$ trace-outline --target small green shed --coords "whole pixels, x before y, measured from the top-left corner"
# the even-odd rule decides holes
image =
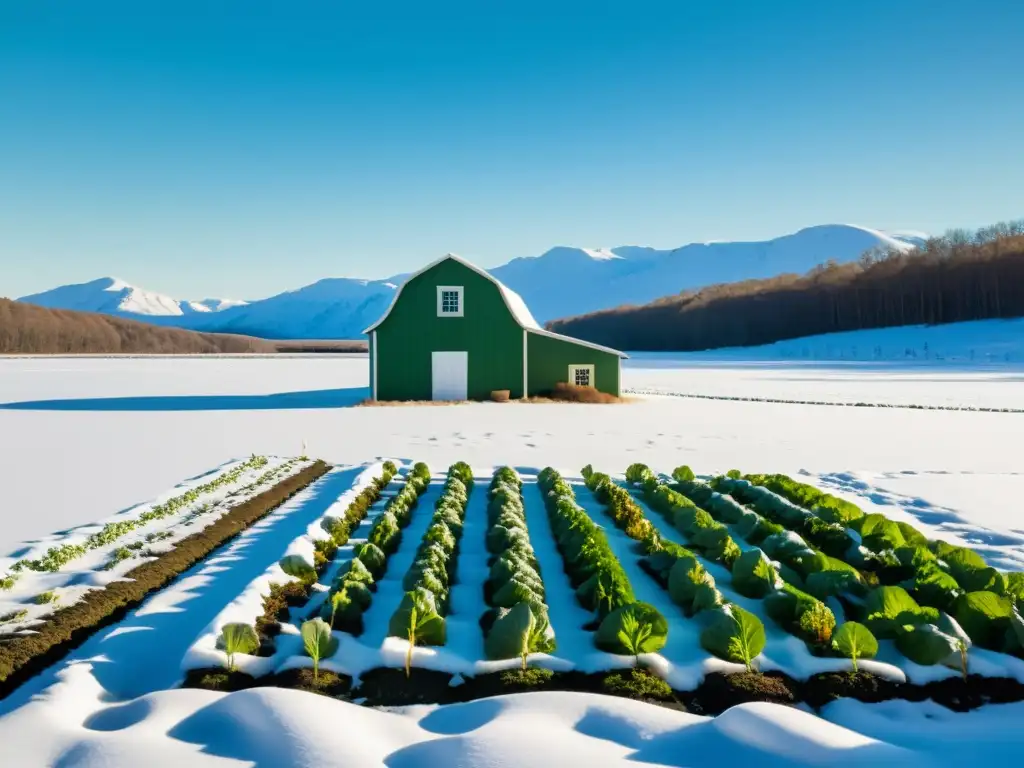
[[[508,390],[513,399],[550,392],[558,382],[592,387],[609,394],[619,396],[622,352],[545,330],[533,318],[521,297],[486,271],[451,253],[411,275],[398,289],[388,309],[380,319],[363,332],[369,337],[371,398],[383,401],[488,399],[493,391]]]

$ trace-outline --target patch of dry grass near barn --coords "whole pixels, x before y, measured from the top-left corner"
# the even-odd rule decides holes
[[[592,387],[581,387],[559,384],[553,391],[544,395],[534,396],[524,399],[511,399],[500,402],[527,404],[563,404],[568,403],[591,404],[617,404],[635,402],[636,398],[619,397],[599,391]],[[453,401],[410,400],[406,401],[382,401],[367,399],[355,405],[366,407],[385,407],[396,406],[400,407],[419,406],[451,406],[482,402],[499,402],[490,400],[486,401],[463,400]]]

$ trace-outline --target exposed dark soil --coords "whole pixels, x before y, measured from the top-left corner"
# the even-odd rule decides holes
[[[763,673],[709,674],[695,691],[674,691],[663,680],[640,668],[588,674],[577,672],[558,673],[531,667],[467,677],[454,687],[452,674],[416,668],[408,679],[403,669],[378,668],[365,673],[358,688],[352,689],[350,678],[322,671],[319,683],[314,685],[310,668],[255,679],[238,672],[228,675],[223,668],[191,671],[183,686],[222,691],[268,686],[293,688],[361,702],[369,706],[398,706],[414,704],[451,704],[516,693],[543,691],[576,691],[628,698],[672,709],[713,716],[741,703],[766,702],[792,706],[804,703],[816,710],[839,698],[853,698],[870,704],[894,699],[914,701],[932,700],[954,711],[966,711],[986,704],[1024,701],[1024,685],[1013,679],[975,676],[950,678],[925,685],[898,684],[863,671],[819,674],[802,683],[776,672]]]
[[[450,685],[453,676],[447,673],[413,667],[408,679],[404,669],[377,668],[362,675],[360,685],[354,692],[354,698],[364,698],[368,706],[397,706],[415,704],[439,704],[452,703],[464,700],[458,690],[459,686],[454,687]]]
[[[801,701],[798,682],[779,673],[744,673],[728,675],[717,673],[709,674],[695,691],[688,693],[680,693],[680,697],[690,711],[699,714],[716,715],[737,704],[755,702],[768,702],[787,705],[795,705]]]
[[[181,687],[186,688],[194,688],[224,692],[232,692],[254,687],[262,682],[248,674],[237,671],[229,673],[226,669],[220,668],[201,669],[189,670]]]
[[[301,690],[337,698],[350,698],[352,677],[321,669],[315,681],[312,668],[291,669],[280,673],[257,678],[239,671],[228,673],[224,668],[202,668],[188,671],[182,688],[194,688],[224,692],[231,692],[259,687],[277,687]]]
[[[266,681],[265,685],[270,686],[296,689],[328,696],[335,698],[348,698],[351,691],[352,679],[348,676],[321,669],[315,680],[312,668],[301,668],[286,671],[272,676]]]
[[[802,685],[802,697],[809,705],[817,709],[838,698],[852,698],[868,703],[875,703],[896,698],[908,698],[905,694],[912,692],[900,689],[912,689],[920,687],[902,685],[862,671],[857,673],[849,672],[826,673],[813,676]]]

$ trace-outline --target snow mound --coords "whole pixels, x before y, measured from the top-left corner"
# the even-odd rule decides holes
[[[529,768],[572,765],[617,766],[828,765],[851,766],[928,766],[946,764],[947,748],[977,757],[995,735],[1001,752],[1010,755],[1024,741],[1011,722],[1023,712],[1020,705],[990,706],[965,716],[931,712],[937,704],[899,702],[900,718],[886,706],[841,701],[826,707],[827,720],[798,709],[763,703],[738,705],[714,719],[633,701],[585,693],[551,692],[516,694],[449,706],[416,706],[384,711],[293,690],[260,688],[225,694],[196,690],[161,691],[127,702],[111,703],[88,688],[88,668],[79,667],[59,686],[0,720],[0,736],[6,756],[19,765],[192,766],[260,765],[425,768],[444,764],[461,768]],[[860,728],[890,736],[896,743],[861,733]]]

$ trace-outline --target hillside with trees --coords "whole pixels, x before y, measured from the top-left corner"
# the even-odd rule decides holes
[[[273,353],[279,350],[275,343],[243,336],[201,333],[159,326],[92,313],[50,309],[0,298],[0,354],[214,354],[237,353]]]
[[[625,306],[547,323],[550,330],[624,350],[661,350],[694,351],[725,347],[759,345],[792,338],[837,332],[906,325],[933,324],[1024,316],[1024,219],[971,232],[959,229],[928,240],[916,251],[871,250],[857,261],[844,264],[829,261],[803,275],[785,274],[773,278],[715,285],[670,296],[642,306]]]

